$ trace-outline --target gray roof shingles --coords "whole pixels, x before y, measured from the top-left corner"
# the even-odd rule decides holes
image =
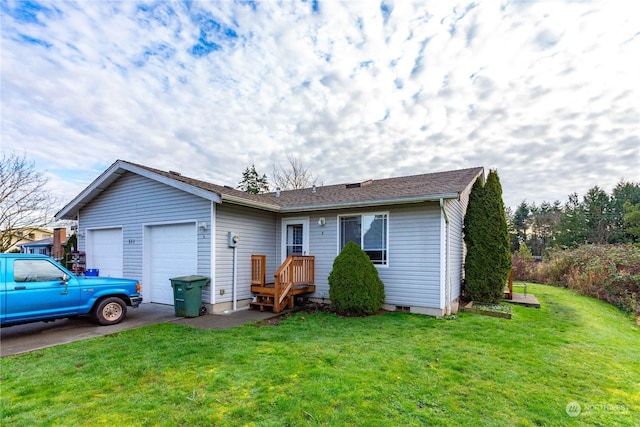
[[[137,164],[129,163],[158,174],[220,195],[224,200],[226,196],[251,204],[261,204],[272,205],[273,209],[293,210],[297,208],[336,207],[360,204],[373,204],[377,201],[384,202],[421,199],[435,199],[442,196],[449,197],[460,194],[484,172],[483,167],[478,167],[449,171],[365,181],[354,188],[346,184],[318,186],[314,193],[311,188],[281,191],[279,197],[272,193],[253,195],[230,187],[213,184],[203,181]]]

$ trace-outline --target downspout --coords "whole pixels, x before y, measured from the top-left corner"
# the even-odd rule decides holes
[[[451,284],[449,276],[449,220],[446,211],[444,207],[444,198],[440,198],[439,200],[442,213],[445,220],[445,263],[444,267],[445,271],[445,313],[447,316],[451,314]]]
[[[233,288],[232,292],[233,296],[233,308],[232,306],[233,311],[236,311],[237,307],[237,246],[233,246],[233,277],[232,284]]]

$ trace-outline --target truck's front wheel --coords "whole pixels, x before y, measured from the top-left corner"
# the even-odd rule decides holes
[[[93,315],[97,322],[101,325],[111,325],[119,323],[126,317],[126,305],[122,299],[115,297],[109,297],[111,298],[106,298],[100,301],[95,307]]]

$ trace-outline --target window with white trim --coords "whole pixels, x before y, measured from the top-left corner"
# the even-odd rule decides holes
[[[376,214],[367,214],[347,215],[339,216],[339,248],[339,252],[350,241],[355,243],[366,252],[373,264],[380,265],[388,265],[388,213],[378,213]]]

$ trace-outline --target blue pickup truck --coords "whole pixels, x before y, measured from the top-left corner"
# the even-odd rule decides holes
[[[76,276],[49,257],[43,255],[27,254],[0,254],[0,323],[2,327],[31,322],[52,320],[89,314],[101,325],[111,325],[121,322],[126,316],[127,306],[138,307],[142,301],[140,284],[135,280],[115,278],[91,277]]]

